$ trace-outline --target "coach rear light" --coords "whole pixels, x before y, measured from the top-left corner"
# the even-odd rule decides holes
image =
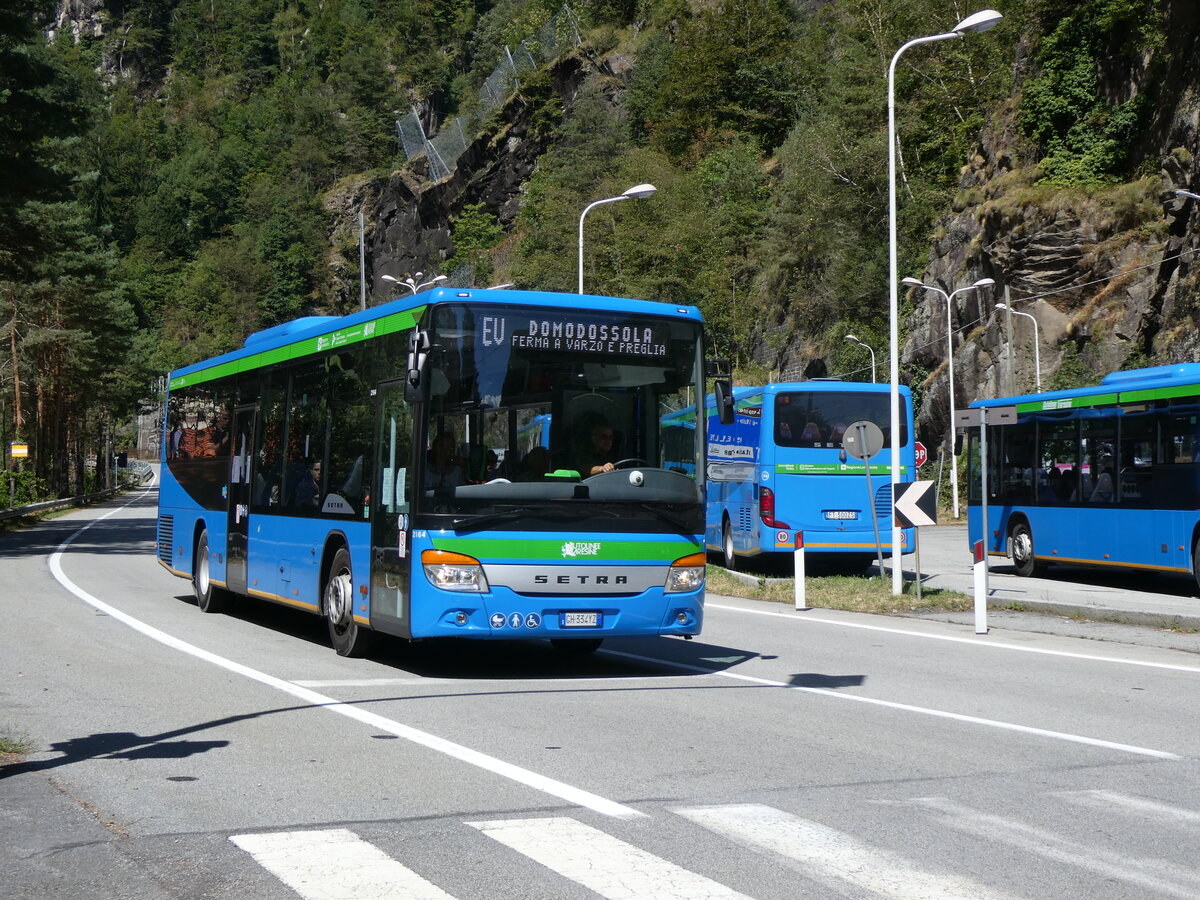
[[[664,588],[665,593],[691,592],[703,587],[705,580],[705,574],[706,558],[704,553],[697,553],[677,559],[671,566]]]
[[[482,566],[477,559],[463,554],[438,550],[427,550],[422,553],[422,563],[427,578],[434,586],[444,590],[460,592],[486,592],[489,588]]]

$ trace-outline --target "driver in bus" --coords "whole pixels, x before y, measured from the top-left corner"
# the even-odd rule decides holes
[[[585,476],[614,471],[615,467],[611,460],[613,455],[614,430],[605,419],[596,419],[591,426],[589,434],[589,447],[585,455],[582,468]]]

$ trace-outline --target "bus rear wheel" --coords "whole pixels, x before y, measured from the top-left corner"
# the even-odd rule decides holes
[[[332,646],[339,655],[345,657],[361,657],[369,650],[371,633],[356,622],[353,615],[354,589],[350,555],[344,547],[338,550],[333,559],[323,590],[321,610],[327,626]]]
[[[1031,530],[1027,522],[1020,521],[1013,526],[1010,533],[1011,549],[1012,558],[1017,574],[1023,577],[1028,577],[1040,574],[1045,566],[1037,561],[1034,554],[1034,545]]]
[[[722,533],[722,553],[725,568],[731,571],[736,570],[736,560],[731,523],[727,517],[723,522]]]
[[[196,546],[193,563],[192,587],[199,608],[202,612],[215,614],[225,612],[227,608],[230,596],[228,592],[212,583],[210,568],[211,557],[206,530],[201,532]]]

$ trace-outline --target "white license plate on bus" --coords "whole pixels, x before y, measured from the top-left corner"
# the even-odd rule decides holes
[[[598,627],[602,625],[602,613],[594,611],[587,612],[565,612],[560,614],[560,627],[566,628],[579,627]]]
[[[825,520],[858,520],[858,510],[825,510],[824,514]]]

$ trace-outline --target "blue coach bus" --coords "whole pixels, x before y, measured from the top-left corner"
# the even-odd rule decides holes
[[[876,554],[875,516],[884,554],[891,554],[890,385],[856,382],[812,381],[735,388],[733,423],[723,425],[710,406],[708,418],[706,547],[721,553],[726,567],[735,568],[739,559],[792,551],[795,532],[803,532],[806,553],[865,568]],[[846,427],[862,419],[877,424],[885,435],[884,449],[871,459],[873,497],[868,492],[863,461],[847,457],[842,447]],[[900,386],[901,430],[900,441],[901,481],[912,481],[915,473],[915,452],[911,391]],[[903,529],[902,552],[911,552],[914,545],[913,529]]]
[[[609,636],[698,634],[703,620],[705,491],[702,432],[686,446],[663,439],[662,416],[704,395],[702,324],[698,309],[645,301],[533,292],[440,288],[346,316],[304,318],[252,335],[239,350],[170,373],[157,536],[158,561],[172,573],[190,579],[201,610],[217,612],[238,596],[265,599],[322,615],[338,654],[361,655],[375,631],[407,638],[548,638],[564,651],[587,652]],[[603,420],[612,428],[614,469],[589,477],[580,459],[588,425]],[[529,441],[530,424],[546,432]]]
[[[1112,373],[1095,386],[976,402],[973,407],[1015,407],[1015,422],[987,426],[988,522],[983,526],[979,428],[970,430],[968,518],[969,541],[985,540],[988,554],[1010,556],[1019,575],[1037,575],[1051,563],[1119,567],[1194,575],[1200,583],[1200,463],[1196,456],[1200,429],[1200,364],[1190,363]]]

